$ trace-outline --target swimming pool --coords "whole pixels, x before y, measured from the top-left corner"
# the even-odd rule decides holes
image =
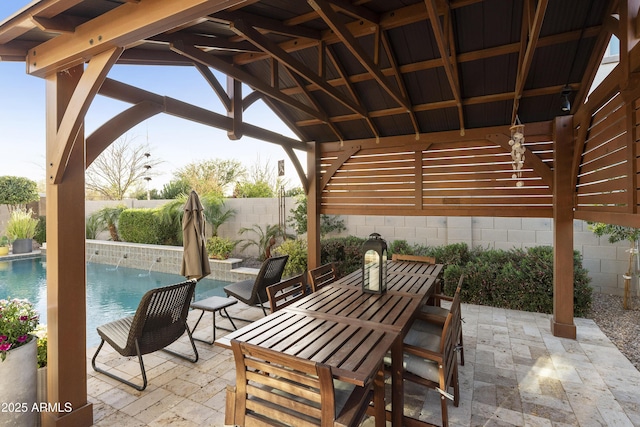
[[[186,280],[183,276],[123,267],[93,263],[87,263],[87,346],[91,347],[99,345],[100,339],[96,331],[97,326],[135,313],[141,298],[146,291],[153,288],[180,282]],[[40,315],[40,324],[46,324],[46,257],[33,258],[9,261],[0,261],[0,298],[25,298],[32,302]],[[222,288],[230,282],[206,279],[199,282],[196,287],[196,300],[216,295],[225,296]]]

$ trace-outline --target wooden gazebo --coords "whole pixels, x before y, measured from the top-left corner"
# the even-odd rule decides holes
[[[555,256],[553,334],[574,338],[572,258],[574,218],[638,226],[637,100],[640,96],[638,0],[43,0],[34,2],[0,24],[0,61],[25,61],[27,74],[46,79],[47,145],[47,245],[49,344],[48,395],[51,402],[71,402],[73,412],[47,414],[46,425],[83,426],[92,424],[92,406],[87,402],[86,373],[85,299],[84,170],[107,146],[130,128],[156,114],[168,114],[225,130],[234,141],[248,135],[281,146],[296,166],[309,197],[309,268],[319,265],[319,214],[553,217]],[[228,113],[223,115],[108,78],[113,64],[196,66]],[[132,104],[130,108],[106,122],[91,135],[84,135],[84,116],[97,94]],[[243,111],[260,98],[299,136],[296,140],[243,121]],[[595,75],[612,36],[619,40],[619,63],[606,79],[589,94]],[[293,152],[297,149],[309,153],[306,175]],[[524,164],[509,141],[524,138]],[[227,82],[219,82],[211,70],[226,74]],[[243,94],[241,82],[253,90]]]

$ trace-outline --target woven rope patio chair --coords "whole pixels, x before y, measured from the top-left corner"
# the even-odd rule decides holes
[[[98,327],[97,331],[101,338],[101,342],[92,359],[92,366],[94,370],[124,383],[140,391],[144,390],[148,384],[142,356],[159,350],[163,350],[194,363],[198,360],[198,353],[187,323],[190,302],[194,293],[196,284],[195,279],[181,283],[149,290],[141,299],[135,315],[117,320]],[[96,365],[96,359],[106,341],[121,355],[128,357],[137,355],[141,371],[142,379],[142,385],[138,385],[101,368]],[[194,353],[194,357],[187,356],[165,348],[181,337],[186,330]]]
[[[259,305],[262,309],[265,316],[267,313],[264,304],[268,302],[268,298],[266,292],[266,287],[280,282],[286,264],[288,259],[288,255],[267,258],[263,263],[255,280],[246,280],[234,283],[224,287],[224,291],[228,296],[232,296],[244,303],[251,306]],[[244,319],[238,318],[238,320],[246,320]]]

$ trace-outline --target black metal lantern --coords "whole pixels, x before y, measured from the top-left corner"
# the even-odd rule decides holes
[[[372,233],[364,243],[362,248],[364,255],[363,259],[362,282],[362,286],[363,292],[380,294],[386,292],[387,284],[387,245],[385,240],[377,233]]]

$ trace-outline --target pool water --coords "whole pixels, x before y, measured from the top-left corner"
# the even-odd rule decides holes
[[[124,317],[134,314],[144,293],[153,288],[181,282],[185,280],[183,276],[123,267],[92,263],[87,263],[87,346],[91,347],[99,345],[100,339],[96,331],[97,326]],[[46,257],[38,257],[11,261],[0,261],[0,298],[25,298],[32,302],[40,315],[40,324],[46,324]],[[223,289],[229,282],[206,279],[199,282],[196,287],[196,300],[214,296],[225,296]]]

